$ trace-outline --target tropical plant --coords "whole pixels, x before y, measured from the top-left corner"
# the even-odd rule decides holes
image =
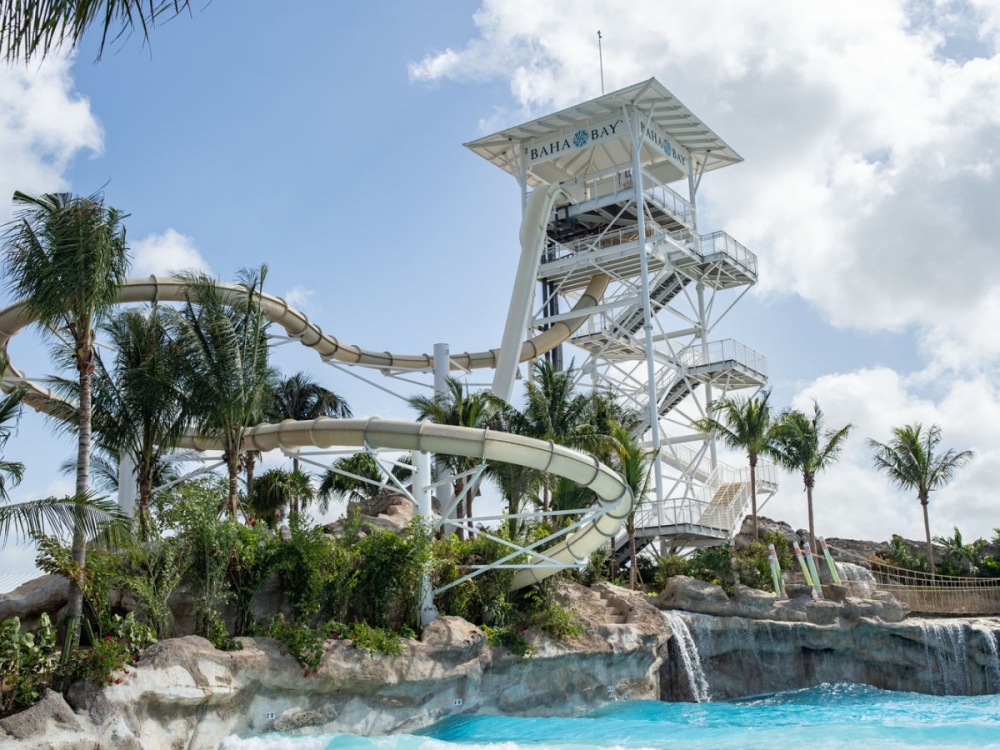
[[[621,425],[612,426],[612,436],[615,442],[616,452],[612,465],[633,493],[633,505],[625,521],[626,532],[628,536],[630,563],[629,587],[634,590],[637,582],[638,564],[636,557],[635,528],[635,513],[649,489],[649,480],[653,465],[651,460],[653,452],[645,450],[640,440],[633,435],[627,428]]]
[[[76,485],[75,496],[79,501],[88,496],[92,400],[91,378],[94,371],[96,327],[118,299],[128,268],[128,256],[123,221],[125,215],[113,207],[105,207],[101,195],[82,197],[59,193],[32,196],[18,191],[13,195],[18,217],[8,226],[4,239],[5,273],[9,292],[23,301],[26,309],[43,329],[54,333],[71,344],[79,382],[79,410]],[[79,637],[78,626],[83,604],[83,594],[78,581],[71,581],[68,605],[68,641],[75,647]],[[84,570],[86,553],[86,528],[84,507],[78,504],[73,538],[73,556],[80,569]]]
[[[353,414],[345,399],[320,385],[302,371],[291,376],[275,380],[271,383],[267,416],[272,421],[281,421],[286,419],[299,420],[312,420],[322,417],[350,418]]]
[[[244,436],[249,428],[261,421],[266,408],[271,371],[268,366],[267,321],[260,303],[260,296],[268,268],[263,265],[259,271],[243,270],[239,276],[239,292],[234,294],[203,274],[179,275],[187,283],[186,301],[173,320],[175,335],[183,355],[181,373],[182,383],[188,396],[188,406],[200,435],[217,439],[223,445],[223,456],[229,479],[227,502],[231,516],[235,518],[239,507],[238,478]]]
[[[883,444],[870,438],[867,443],[872,452],[875,467],[886,475],[894,485],[902,489],[916,490],[918,499],[922,507],[925,530],[928,566],[933,580],[935,568],[933,547],[928,516],[928,508],[930,493],[948,484],[954,477],[957,470],[970,462],[975,454],[969,450],[958,452],[951,448],[941,454],[937,450],[941,440],[941,428],[935,424],[925,430],[920,423],[893,428],[890,442]]]
[[[813,500],[813,491],[817,474],[835,462],[853,425],[848,424],[838,429],[824,429],[824,415],[815,401],[812,417],[800,411],[789,409],[782,412],[774,428],[773,456],[787,469],[801,473],[807,498],[808,517],[811,549],[817,550],[814,525]]]
[[[729,448],[745,451],[749,465],[750,477],[751,507],[754,541],[759,539],[757,508],[757,490],[756,473],[759,457],[769,455],[774,441],[774,427],[769,403],[770,391],[765,391],[758,397],[747,399],[725,398],[712,401],[708,406],[709,416],[694,422],[695,429],[706,434],[715,434]]]
[[[31,706],[39,700],[51,681],[58,657],[56,645],[56,629],[52,625],[48,614],[42,612],[36,632],[22,632],[20,619],[16,617],[0,622],[0,714],[6,714],[12,710]]]
[[[114,491],[118,489],[119,467],[124,457],[134,464],[138,495],[136,508],[141,539],[149,537],[149,505],[155,482],[169,462],[167,454],[175,445],[190,422],[185,396],[175,375],[182,365],[180,348],[172,338],[157,306],[147,310],[129,309],[109,319],[102,327],[115,354],[114,364],[108,368],[97,350],[94,362],[92,423],[99,452],[92,456],[94,474],[104,488]],[[68,400],[54,400],[49,406],[49,414],[68,423],[77,420],[78,385],[72,381],[52,378],[52,386]]]
[[[71,48],[77,45],[88,29],[95,25],[103,30],[97,58],[100,59],[106,44],[138,30],[147,42],[150,29],[159,21],[171,18],[190,8],[190,0],[75,0],[71,2],[0,2],[0,47],[7,62],[22,60],[27,61],[37,54],[43,57],[66,44]]]
[[[299,507],[308,505],[315,493],[309,475],[297,470],[289,471],[275,467],[254,478],[248,499],[249,508],[255,518],[274,530],[289,511],[294,515]]]
[[[349,502],[362,502],[374,499],[383,491],[384,476],[376,459],[368,452],[359,452],[354,454],[337,459],[330,468],[323,474],[316,494],[319,500],[321,512],[326,513],[329,509],[330,502],[335,499],[345,499]]]
[[[471,393],[460,380],[447,378],[447,392],[430,397],[422,396],[411,397],[408,402],[417,411],[419,420],[428,419],[439,424],[479,428],[489,428],[498,426],[501,413],[506,407],[506,403],[487,391]],[[478,484],[467,488],[469,480],[466,474],[476,469],[480,461],[474,458],[450,456],[445,460],[454,473],[454,497],[459,498],[465,493],[464,506],[460,502],[456,507],[456,519],[471,518],[474,497],[478,492]],[[457,532],[460,538],[464,537],[465,525],[458,523]]]

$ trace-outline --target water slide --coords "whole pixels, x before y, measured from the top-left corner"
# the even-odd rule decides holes
[[[323,418],[313,421],[258,425],[247,432],[246,448],[256,450],[293,449],[307,446],[381,448],[475,457],[529,467],[569,479],[595,492],[599,501],[585,523],[538,553],[564,564],[584,563],[589,555],[617,533],[633,506],[633,494],[621,478],[593,456],[547,442],[496,431],[433,424],[383,420]],[[405,355],[369,350],[341,342],[326,333],[281,298],[262,293],[261,306],[266,317],[293,338],[316,351],[325,359],[386,369],[433,370],[433,354]],[[521,344],[519,362],[535,358],[568,340],[589,316],[588,309],[598,304],[610,280],[606,274],[596,274],[571,312],[578,313]],[[181,279],[152,277],[126,280],[120,295],[120,303],[178,302],[186,300],[187,285]],[[4,392],[20,385],[28,390],[24,401],[38,411],[47,412],[57,396],[39,384],[26,380],[22,372],[8,364],[2,383]],[[6,352],[10,339],[36,320],[22,301],[0,311],[0,351]],[[450,370],[496,368],[503,349],[450,355]],[[518,277],[522,280],[525,254],[537,258],[544,244],[544,224],[540,229],[522,230],[522,257]],[[540,581],[556,572],[554,567],[527,567],[516,574],[513,585],[515,589]],[[180,446],[202,450],[221,449],[217,442],[192,435],[185,436]],[[234,303],[245,300],[245,288],[219,282],[219,286]],[[545,203],[526,213],[526,221],[555,200],[554,191],[535,191],[546,194]],[[545,566],[542,558],[530,555],[526,565]]]

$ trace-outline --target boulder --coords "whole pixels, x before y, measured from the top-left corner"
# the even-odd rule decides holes
[[[15,617],[19,618],[22,624],[22,628],[30,630],[36,628],[41,613],[47,613],[54,623],[57,619],[57,614],[68,602],[69,582],[65,577],[54,575],[44,575],[23,584],[12,592],[0,596],[0,622]]]
[[[721,586],[685,576],[674,576],[667,580],[664,590],[655,600],[656,606],[665,609],[671,609],[722,616],[732,616],[737,610]]]

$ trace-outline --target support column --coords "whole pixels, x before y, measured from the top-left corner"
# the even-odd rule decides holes
[[[118,468],[118,503],[121,509],[130,517],[134,517],[137,497],[136,465],[130,454],[124,453],[121,457]]]
[[[434,345],[434,389],[435,397],[442,398],[448,396],[448,388],[447,381],[450,371],[450,351],[448,343],[439,343]],[[438,483],[437,494],[441,507],[442,517],[446,520],[453,517],[454,510],[446,518],[444,514],[451,505],[454,499],[454,483],[453,474],[446,460],[442,458],[436,458],[435,465]],[[445,522],[442,526],[443,535],[455,534],[454,526]]]
[[[646,247],[641,152],[642,137],[639,121],[640,113],[633,108],[630,120],[632,144],[632,161],[633,181],[637,219],[638,247],[640,260],[641,290],[643,311],[645,348],[648,382],[649,418],[652,429],[652,446],[654,454],[654,471],[656,495],[659,512],[662,513],[663,491],[662,465],[660,458],[660,434],[654,353],[653,333],[648,262]]]
[[[430,453],[415,451],[412,454],[413,467],[412,482],[412,493],[417,506],[417,514],[427,521],[429,526],[432,516],[432,478]],[[425,627],[438,617],[439,613],[433,602],[433,592],[430,580],[430,571],[426,570],[423,575],[420,587],[420,617],[421,625]]]

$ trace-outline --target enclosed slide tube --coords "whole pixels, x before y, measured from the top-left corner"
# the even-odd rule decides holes
[[[335,445],[410,450],[475,457],[525,466],[567,478],[595,492],[600,507],[592,519],[538,554],[565,564],[581,563],[617,532],[633,507],[633,494],[617,474],[590,455],[545,442],[506,433],[424,423],[323,418],[315,421],[260,425],[247,432],[246,447],[258,450]],[[324,357],[343,362],[386,368],[433,368],[432,355],[393,355],[341,344],[280,298],[263,294],[260,301],[266,316],[292,336]],[[535,357],[567,340],[588,316],[587,309],[597,304],[609,282],[607,275],[597,274],[575,307],[581,315],[561,322],[522,344],[522,360]],[[150,277],[125,281],[119,300],[124,303],[185,300],[186,284],[179,279]],[[4,392],[18,386],[26,388],[25,402],[38,411],[54,414],[53,402],[61,399],[48,389],[28,380],[9,363],[1,383]],[[6,352],[8,343],[19,331],[37,320],[22,301],[0,311],[0,351]],[[495,366],[498,349],[482,353],[467,353],[450,356],[452,370]],[[557,571],[552,566],[519,570],[511,587],[517,589],[541,580]],[[219,443],[188,434],[180,445],[201,450],[221,448]],[[230,294],[233,304],[245,299],[245,288],[219,283],[219,287]],[[528,564],[541,564],[540,558],[529,556]]]
[[[424,422],[389,421],[376,418],[362,419],[337,419],[324,417],[313,421],[287,421],[277,424],[260,425],[249,430],[245,439],[246,449],[264,451],[305,447],[355,446],[462,456],[519,465],[564,477],[583,487],[591,489],[598,497],[598,513],[573,533],[541,552],[546,556],[564,564],[586,563],[589,555],[617,533],[633,506],[633,493],[619,475],[592,456],[545,441],[502,432]],[[520,570],[513,579],[512,590],[540,581],[557,571],[553,567]],[[180,446],[200,450],[220,449],[220,444],[214,440],[188,436],[183,439]]]

